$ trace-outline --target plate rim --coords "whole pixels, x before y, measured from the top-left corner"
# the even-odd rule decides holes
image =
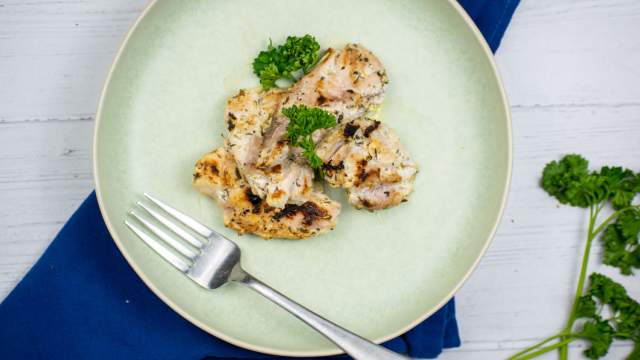
[[[132,35],[144,19],[159,0],[150,0],[129,28],[121,40],[117,51],[113,59],[101,90],[94,123],[92,146],[92,169],[95,191],[101,215],[114,242],[120,252],[137,275],[152,292],[174,311],[192,324],[211,335],[238,347],[271,355],[295,357],[317,357],[344,354],[342,350],[338,348],[330,350],[308,351],[292,351],[277,349],[251,344],[227,335],[213,327],[207,325],[192,316],[175,304],[158,289],[146,276],[135,261],[126,250],[118,236],[105,209],[103,197],[101,190],[97,164],[98,132],[107,91],[115,70]],[[477,267],[481,259],[492,242],[503,217],[511,187],[513,162],[512,121],[509,103],[501,76],[495,61],[494,55],[481,32],[462,6],[455,0],[445,0],[449,5],[453,7],[480,44],[483,51],[489,62],[493,75],[497,81],[499,91],[504,107],[507,132],[507,165],[505,183],[498,213],[494,223],[482,247],[471,266],[450,292],[437,304],[429,309],[415,320],[396,332],[373,340],[376,344],[380,344],[403,334],[415,327],[441,308],[451,299],[466,282]]]

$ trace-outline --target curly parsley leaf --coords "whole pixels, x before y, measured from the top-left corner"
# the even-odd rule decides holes
[[[576,190],[579,186],[580,182],[584,180],[589,174],[588,169],[588,161],[581,156],[576,154],[569,154],[559,161],[553,161],[547,164],[544,169],[541,184],[544,190],[563,204],[569,204],[575,206],[582,206],[582,200],[574,198]]]
[[[317,108],[310,108],[304,105],[295,105],[288,108],[283,108],[282,113],[289,119],[289,123],[287,127],[287,136],[290,143],[294,146],[299,146],[304,150],[303,154],[307,159],[311,167],[315,170],[321,173],[323,164],[322,160],[318,157],[315,151],[315,144],[311,136],[313,132],[319,129],[324,129],[334,127],[337,122],[334,115],[324,110]]]
[[[583,207],[587,207],[598,204],[605,200],[608,195],[607,180],[598,174],[594,173],[585,176],[574,182],[568,187],[565,193],[570,204],[574,206]]]
[[[579,300],[577,307],[576,312],[577,317],[595,317],[596,315],[597,306],[595,300],[590,296],[582,296]]]
[[[590,343],[590,347],[585,350],[584,353],[587,358],[593,359],[597,359],[607,354],[608,351],[613,341],[614,330],[608,322],[603,320],[594,320],[585,323],[581,332],[577,333],[576,336],[585,339]]]
[[[575,333],[575,336],[586,340],[590,343],[590,347],[584,351],[585,356],[592,359],[597,359],[605,355],[614,339],[626,339],[634,341],[637,347],[640,340],[640,304],[630,297],[623,286],[604,275],[596,273],[592,273],[589,278],[589,285],[585,296],[580,298],[577,310],[578,317],[590,319],[583,324],[581,331]],[[607,313],[612,315],[609,319],[603,319],[599,313],[607,307]]]
[[[636,360],[640,359],[640,342],[636,342],[632,352],[628,357],[627,360]]]
[[[636,344],[640,344],[640,305],[634,300],[629,298],[629,300],[625,303],[624,310],[619,310],[616,317],[617,327],[617,332],[614,336],[619,339],[626,339],[634,341]]]
[[[271,63],[264,66],[260,72],[260,83],[264,89],[268,89],[276,86],[276,81],[282,77],[274,63]]]
[[[592,273],[589,278],[590,282],[587,294],[597,299],[601,307],[608,306],[611,314],[614,314],[609,321],[614,325],[616,331],[614,335],[617,338],[630,339],[636,342],[640,342],[640,304],[629,296],[625,288],[620,284],[604,275],[596,273]]]
[[[637,208],[633,208],[621,213],[618,218],[616,222],[622,233],[625,237],[632,238],[637,238],[640,233],[640,210]]]
[[[337,122],[334,115],[326,111],[319,108],[311,108],[304,105],[295,105],[290,107],[282,109],[282,113],[290,120],[287,129],[287,135],[290,141],[294,145],[298,145],[298,141],[301,137],[305,137],[311,135],[316,130],[324,128],[330,128],[335,126]]]
[[[270,40],[267,50],[260,52],[253,62],[253,71],[259,77],[262,87],[266,90],[276,86],[276,80],[283,79],[295,80],[293,73],[301,70],[306,73],[315,65],[318,59],[318,54],[320,46],[313,36],[307,34],[303,37],[289,36],[286,40],[284,44],[274,47]]]
[[[616,220],[616,222],[607,226],[601,238],[604,246],[603,257],[603,263],[619,268],[621,273],[625,275],[631,275],[633,268],[640,268],[640,248],[638,238],[640,234],[640,210],[633,208],[621,213]]]
[[[284,44],[277,49],[281,58],[285,60],[280,69],[284,74],[290,74],[296,71],[301,70],[306,73],[314,66],[318,59],[318,51],[320,50],[320,46],[314,37],[308,34],[302,37],[289,36]]]
[[[636,175],[633,171],[619,167],[610,167],[606,166],[601,168],[599,175],[605,179],[612,204],[615,209],[621,209],[630,206],[632,201],[638,192],[640,192],[640,177]]]
[[[626,301],[628,298],[627,292],[623,286],[604,275],[597,273],[592,273],[589,277],[589,286],[587,290],[587,295],[595,298],[603,304],[611,305],[617,308],[619,304]]]
[[[304,150],[303,154],[307,159],[311,167],[315,170],[320,171],[323,165],[323,162],[315,152],[315,145],[313,141],[309,138],[304,138],[306,139],[301,140],[298,145]]]

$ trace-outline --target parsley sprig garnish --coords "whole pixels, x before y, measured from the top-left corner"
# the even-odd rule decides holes
[[[640,268],[640,205],[631,204],[640,190],[640,175],[630,170],[619,167],[603,167],[598,171],[589,171],[588,161],[579,155],[571,154],[558,161],[552,161],[544,167],[541,185],[544,190],[563,204],[589,209],[589,222],[585,248],[573,305],[566,325],[562,331],[513,355],[508,359],[515,360],[530,359],[556,349],[560,349],[560,359],[568,359],[568,344],[577,339],[588,341],[590,345],[583,354],[590,359],[597,359],[605,355],[616,338],[634,341],[634,349],[627,359],[640,359],[640,303],[629,297],[624,287],[602,274],[592,273],[589,277],[589,285],[585,287],[588,261],[593,240],[599,236],[604,245],[603,262],[608,265],[617,267],[623,275],[631,275],[634,269]],[[602,221],[598,221],[602,211],[609,203],[615,211]]]
[[[323,162],[318,156],[315,151],[315,144],[311,136],[313,132],[319,129],[324,129],[334,127],[337,123],[334,115],[326,111],[319,108],[310,108],[304,105],[296,105],[282,109],[282,114],[289,118],[289,123],[287,127],[287,136],[291,145],[303,148],[303,155],[308,161],[310,166],[321,175],[322,171]]]
[[[285,43],[276,47],[270,42],[266,51],[261,51],[257,57],[253,60],[253,71],[259,77],[262,87],[266,90],[276,86],[276,81],[280,79],[287,79],[295,82],[296,80],[293,74],[301,69],[305,74],[315,65],[318,59],[318,53],[321,47],[312,35],[307,35],[300,37],[290,36],[286,39]]]

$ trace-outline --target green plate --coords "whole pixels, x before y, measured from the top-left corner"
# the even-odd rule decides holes
[[[205,331],[241,347],[272,354],[298,356],[328,355],[340,352],[330,342],[281,309],[237,284],[212,291],[204,290],[165,263],[123,225],[125,214],[146,191],[189,213],[237,242],[243,251],[243,263],[250,272],[316,312],[378,343],[407,331],[448,301],[469,275],[490,242],[502,212],[509,183],[511,159],[510,120],[506,100],[492,57],[481,35],[456,2],[437,0],[330,0],[321,2],[309,0],[218,0],[162,1],[153,2],[139,19],[118,54],[104,90],[97,116],[94,150],[95,178],[100,208],[114,240],[135,271],[160,298],[181,315]],[[395,129],[421,169],[408,202],[391,209],[373,213],[355,210],[346,204],[340,191],[331,194],[344,203],[336,230],[306,241],[262,240],[253,236],[240,236],[224,227],[216,204],[190,187],[193,165],[201,155],[222,143],[224,103],[241,88],[257,86],[257,79],[251,74],[251,61],[270,39],[280,43],[288,34],[313,34],[323,47],[339,47],[350,41],[362,44],[378,55],[391,78],[380,119]]]

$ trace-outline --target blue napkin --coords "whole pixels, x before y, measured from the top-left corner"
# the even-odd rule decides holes
[[[497,49],[516,8],[521,0],[457,0],[467,12],[481,32],[494,53]]]
[[[91,194],[69,220],[39,260],[0,306],[0,359],[229,359],[274,358],[270,356],[238,348],[201,331],[174,312],[154,295],[135,274],[118,251],[105,226],[98,208],[95,194]],[[455,307],[453,299],[432,316],[405,334],[384,344],[387,348],[421,358],[434,358],[445,348],[458,347],[460,343],[455,315]],[[495,51],[519,0],[460,0]]]

